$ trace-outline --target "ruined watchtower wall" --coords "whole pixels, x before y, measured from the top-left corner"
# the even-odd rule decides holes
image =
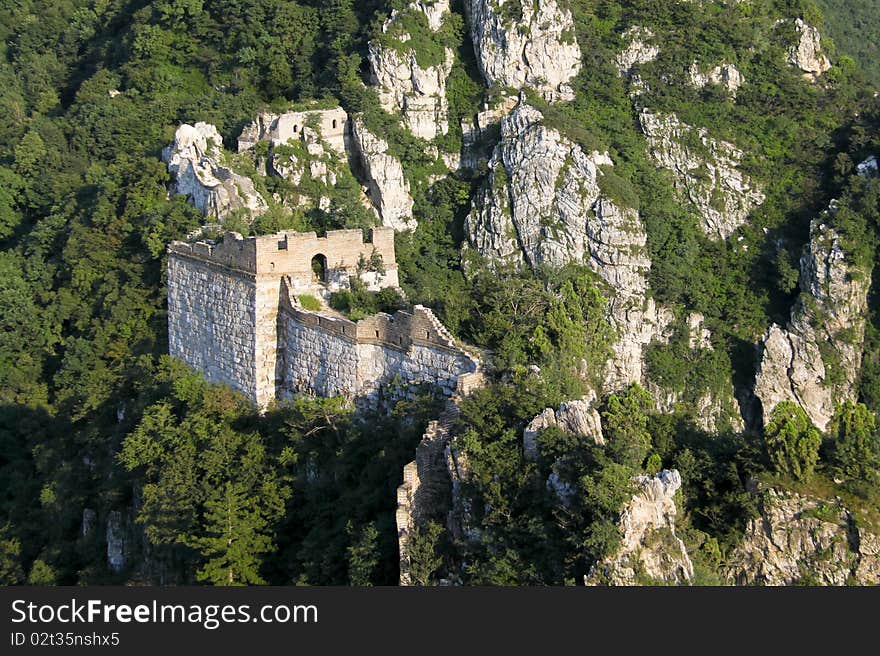
[[[322,139],[341,155],[346,155],[345,140],[348,127],[348,116],[344,109],[338,107],[333,109],[321,110],[292,111],[281,114],[262,113],[244,129],[238,140],[238,151],[243,152],[254,148],[259,141],[267,141],[276,146],[284,144],[293,139],[304,138],[307,128],[314,129]]]
[[[361,275],[370,288],[396,287],[398,283],[392,229],[378,227],[372,229],[370,240],[364,241],[360,230],[329,231],[324,238],[312,233],[281,232],[273,235],[245,238],[236,233],[226,233],[220,242],[172,242],[168,248],[168,312],[170,353],[203,373],[209,381],[228,384],[241,391],[259,405],[264,406],[273,400],[282,382],[278,380],[278,317],[282,277],[298,294],[324,285],[315,279],[312,263],[314,257],[323,256],[326,262],[327,286],[341,287],[352,276]],[[370,258],[375,252],[382,257],[384,273],[357,270],[359,261]]]
[[[280,368],[279,378],[285,387],[280,391],[281,396],[290,396],[296,393],[309,393],[325,396],[339,395],[369,401],[374,399],[382,386],[396,380],[406,389],[425,383],[439,388],[446,397],[455,393],[460,376],[479,370],[479,361],[460,347],[428,308],[416,304],[412,313],[400,311],[392,315],[381,313],[356,322],[298,308],[294,294],[287,293],[279,312]]]

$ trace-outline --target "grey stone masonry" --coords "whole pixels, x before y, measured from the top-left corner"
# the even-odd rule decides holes
[[[226,233],[221,241],[173,242],[168,247],[168,317],[170,353],[204,374],[209,381],[229,384],[263,408],[276,399],[303,393],[373,401],[381,387],[393,382],[404,395],[421,382],[436,386],[447,396],[454,394],[459,376],[479,370],[479,361],[461,348],[427,307],[416,306],[412,313],[378,314],[355,323],[329,312],[313,312],[302,309],[297,296],[304,292],[324,294],[329,290],[345,288],[351,276],[358,276],[372,289],[398,286],[393,229],[373,227],[370,241],[364,241],[360,230],[329,231],[324,238],[312,233],[283,232],[266,236],[245,238],[236,233]],[[363,263],[380,255],[381,267],[370,270]]]
[[[423,383],[438,387],[446,397],[455,393],[459,376],[479,370],[479,361],[460,347],[428,308],[416,304],[412,313],[400,311],[392,315],[380,313],[357,322],[316,312],[303,310],[285,282],[282,292],[282,302],[279,317],[279,342],[282,353],[279,364],[282,396],[305,392],[324,396],[339,395],[351,398],[372,399],[384,385],[397,381],[403,388],[402,392]]]

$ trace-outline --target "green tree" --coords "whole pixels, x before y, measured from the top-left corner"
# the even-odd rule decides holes
[[[10,531],[8,526],[5,526],[0,529],[0,585],[6,586],[20,584],[24,578],[24,575],[20,561],[21,553],[21,543],[19,539],[9,535]]]
[[[793,401],[782,401],[773,408],[764,432],[765,447],[772,463],[778,473],[791,476],[797,480],[806,481],[811,477],[819,459],[819,449],[821,445],[821,434],[813,425],[803,409]]]
[[[647,429],[649,418],[648,414],[653,407],[653,399],[648,391],[634,383],[629,389],[622,393],[610,395],[601,413],[603,429],[607,437],[608,443],[607,452],[616,463],[635,469],[641,468],[651,448],[651,436]]]
[[[372,577],[377,567],[379,558],[378,545],[379,534],[374,523],[366,524],[356,537],[354,533],[353,526],[350,521],[347,527],[350,536],[357,538],[355,542],[347,547],[347,554],[349,577],[349,583],[354,586],[372,586]]]
[[[424,526],[410,533],[406,549],[406,557],[410,578],[413,585],[426,586],[430,584],[433,576],[444,560],[437,549],[439,539],[443,531],[442,526],[431,520]]]
[[[828,429],[831,465],[845,478],[869,482],[876,481],[880,473],[880,434],[877,429],[875,415],[864,404],[848,401],[838,406]]]

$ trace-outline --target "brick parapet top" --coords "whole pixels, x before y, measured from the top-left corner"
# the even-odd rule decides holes
[[[198,240],[194,242],[172,241],[167,248],[168,254],[211,262],[228,268],[253,274],[269,273],[279,275],[291,273],[302,274],[310,271],[312,257],[323,254],[330,269],[354,269],[360,257],[369,258],[374,248],[381,256],[386,269],[396,269],[394,246],[394,232],[391,228],[379,226],[371,228],[369,239],[365,240],[361,229],[337,230],[327,231],[326,236],[320,237],[314,232],[282,231],[274,234],[251,237],[245,237],[235,232],[225,232],[221,241]]]

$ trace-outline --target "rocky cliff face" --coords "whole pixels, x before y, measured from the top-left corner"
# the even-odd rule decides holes
[[[838,586],[850,584],[861,585],[880,585],[880,536],[858,526],[855,516],[838,501],[828,501],[770,489],[763,493],[759,506],[760,516],[749,522],[743,542],[733,555],[726,573],[731,582],[740,585],[769,585],[773,586],[803,584]]]
[[[725,239],[747,220],[749,214],[766,200],[764,194],[740,168],[743,153],[731,143],[712,139],[705,129],[692,127],[681,122],[675,114],[661,115],[643,109],[639,116],[642,129],[648,141],[651,156],[658,165],[673,172],[675,188],[699,213],[702,230],[712,238]]]
[[[822,52],[821,41],[821,36],[818,29],[805,23],[802,19],[798,18],[793,22],[796,35],[796,42],[789,48],[788,57],[788,63],[802,70],[807,78],[816,79],[831,68],[831,64],[826,55]]]
[[[539,452],[537,439],[541,432],[551,426],[557,426],[565,433],[589,437],[598,445],[604,445],[605,441],[602,430],[600,415],[596,407],[597,403],[597,396],[591,390],[590,394],[580,399],[564,402],[557,409],[547,408],[533,419],[525,428],[523,434],[523,451],[526,459],[537,459]]]
[[[644,274],[650,265],[644,251],[645,237],[636,211],[619,205],[603,194],[601,189],[602,167],[614,166],[607,153],[587,153],[556,130],[545,125],[542,114],[532,106],[522,102],[501,121],[501,140],[489,163],[491,171],[488,182],[478,193],[465,224],[471,247],[493,262],[507,262],[535,267],[544,264],[560,267],[573,261],[590,265],[616,289],[640,291],[644,288]]]
[[[665,470],[654,476],[639,475],[634,481],[638,491],[621,515],[620,524],[622,543],[617,553],[596,565],[585,579],[586,585],[600,585],[631,586],[650,581],[677,584],[684,584],[692,580],[694,575],[693,566],[684,544],[675,534],[675,518],[677,514],[675,495],[681,486],[681,476],[677,470]]]
[[[169,172],[175,177],[175,193],[189,197],[190,202],[211,219],[221,220],[233,212],[246,208],[253,217],[262,214],[268,207],[265,201],[256,190],[251,179],[239,175],[223,165],[222,139],[215,126],[199,121],[196,125],[183,124],[176,130],[174,143],[163,150],[162,159],[167,163]]]
[[[537,91],[548,101],[574,98],[570,83],[581,68],[581,54],[576,39],[573,19],[570,11],[559,6],[556,0],[544,0],[540,2],[529,2],[521,0],[468,0],[467,5],[470,31],[481,72],[489,86],[495,85],[517,89],[528,87]]]
[[[646,276],[651,264],[645,249],[646,235],[637,211],[604,194],[602,188],[603,168],[614,166],[607,153],[587,153],[555,129],[544,125],[542,113],[522,101],[501,122],[501,142],[496,148],[489,163],[491,172],[486,185],[476,194],[466,225],[469,246],[493,263],[503,262],[534,267],[545,264],[557,267],[573,262],[586,265],[598,273],[615,292],[610,304],[611,318],[619,337],[605,380],[606,391],[620,389],[643,378],[643,347],[654,339],[661,338],[672,317],[671,313],[646,297]]]
[[[384,225],[399,230],[413,230],[417,225],[412,215],[413,200],[409,192],[411,187],[405,177],[402,166],[399,160],[388,154],[388,143],[370,132],[361,118],[355,118],[352,127],[352,137],[355,149],[367,179],[367,187],[370,198]]]
[[[430,140],[448,132],[446,88],[446,80],[452,68],[454,57],[452,50],[439,44],[445,54],[443,60],[439,64],[423,66],[419,64],[418,53],[406,44],[412,40],[404,25],[407,18],[416,22],[422,30],[432,34],[441,29],[445,19],[449,14],[449,0],[437,0],[433,3],[415,2],[402,11],[395,10],[383,25],[382,31],[388,40],[387,44],[370,42],[368,55],[372,76],[372,83],[377,86],[381,106],[390,113],[401,116],[405,125],[415,136]]]
[[[756,377],[755,394],[761,401],[765,423],[772,410],[780,401],[791,400],[800,405],[818,428],[824,431],[838,404],[846,400],[855,400],[857,379],[861,365],[867,295],[870,284],[870,272],[854,268],[847,260],[837,233],[819,220],[814,220],[811,226],[811,238],[800,261],[800,295],[792,310],[790,321],[786,329],[774,324],[765,336],[759,369]]]

